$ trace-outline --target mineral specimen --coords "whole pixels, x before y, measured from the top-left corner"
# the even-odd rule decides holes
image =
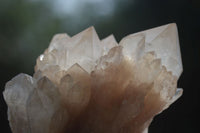
[[[54,36],[48,48],[37,60],[33,77],[26,74],[20,74],[7,83],[3,94],[8,107],[8,117],[10,124],[13,133],[147,133],[148,129],[153,117],[165,109],[182,95],[182,89],[177,89],[177,81],[182,71],[182,65],[176,24],[170,24],[129,35],[121,40],[119,45],[112,35],[102,40],[99,39],[93,27],[91,27],[80,33],[70,38],[67,34],[58,34]]]

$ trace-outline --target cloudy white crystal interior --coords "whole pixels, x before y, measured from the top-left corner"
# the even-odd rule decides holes
[[[67,34],[58,34],[54,36],[49,46],[42,55],[38,57],[33,77],[26,74],[20,74],[15,77],[6,84],[3,94],[8,107],[8,115],[9,123],[13,133],[147,133],[148,129],[153,117],[165,109],[182,95],[182,89],[177,89],[177,81],[182,71],[182,66],[177,29],[176,24],[170,24],[144,31],[124,37],[118,45],[113,34],[102,40],[99,39],[94,28],[91,27],[70,38]]]

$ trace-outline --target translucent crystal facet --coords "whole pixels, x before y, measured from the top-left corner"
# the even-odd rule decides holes
[[[177,81],[182,71],[182,65],[176,24],[170,24],[144,31],[126,36],[118,44],[112,34],[104,39],[100,40],[94,28],[91,27],[70,38],[67,34],[58,34],[54,36],[48,48],[38,58],[36,62],[34,77],[24,74],[19,74],[6,84],[3,94],[8,107],[8,119],[13,133],[107,133],[147,133],[150,124],[154,116],[158,114],[168,107],[182,95],[182,89],[177,89]]]

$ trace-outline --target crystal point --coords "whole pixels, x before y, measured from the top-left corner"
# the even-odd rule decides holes
[[[164,66],[176,76],[179,77],[183,70],[181,57],[179,43],[177,27],[175,23],[171,23],[173,24],[170,24],[162,26],[148,30],[133,34],[132,36],[140,34],[145,34],[145,50],[148,51],[153,51],[156,53],[157,57],[161,59]]]
[[[177,81],[182,71],[182,65],[176,24],[170,24],[144,31],[126,36],[118,44],[113,35],[111,35],[100,41],[94,27],[91,27],[74,36],[70,37],[66,34],[58,34],[54,36],[48,48],[37,58],[34,76],[32,77],[25,74],[20,74],[7,83],[3,92],[4,98],[8,106],[8,113],[10,125],[13,133],[100,133],[148,133],[148,128],[155,115],[166,109],[182,95],[183,89],[177,89]]]
[[[24,133],[31,132],[30,130],[30,126],[28,117],[27,106],[28,105],[27,102],[34,89],[34,85],[33,82],[34,82],[31,76],[24,74],[19,74],[6,84],[6,89],[3,93],[5,99],[7,103],[9,109],[8,110],[9,119],[10,123],[11,131],[12,129],[13,133],[20,133],[18,132]],[[19,122],[20,120],[20,124]]]

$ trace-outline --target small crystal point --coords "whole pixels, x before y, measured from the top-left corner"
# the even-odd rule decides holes
[[[70,45],[74,44],[73,45],[73,47],[67,52],[69,52],[68,55],[69,55],[67,59],[68,60],[68,64],[66,69],[68,69],[72,65],[76,63],[77,63],[83,67],[87,72],[91,72],[94,67],[94,61],[99,58],[101,54],[101,50],[99,45],[100,41],[98,37],[94,28],[92,26],[84,31],[72,37],[72,39],[68,42],[73,44],[69,44]],[[82,56],[84,56],[84,58],[79,58]]]
[[[53,39],[51,41],[49,46],[47,50],[49,52],[53,50],[54,49],[58,49],[65,46],[67,40],[71,38],[65,33],[62,33],[54,35]]]
[[[101,39],[101,43],[100,46],[102,47],[102,51],[103,51],[102,55],[106,55],[109,51],[110,49],[116,46],[118,46],[118,43],[116,41],[114,36],[112,35],[108,36],[108,37],[103,39],[102,41]]]
[[[27,102],[34,89],[34,85],[32,77],[26,74],[19,74],[6,84],[5,91],[3,92],[4,98],[8,106],[8,114],[9,118],[10,126],[13,132],[14,133],[27,133],[31,132],[30,127],[29,118],[28,120],[27,104],[28,106]]]
[[[120,41],[119,45],[123,46],[123,51],[124,55],[126,55],[128,59],[133,59],[135,61],[139,60],[139,59],[142,55],[144,53],[145,43],[145,36],[143,34],[139,34],[137,35],[130,35],[124,38]]]
[[[36,82],[37,86],[32,93],[32,94],[27,102],[27,108],[29,121],[31,132],[35,132],[39,133],[50,132],[50,128],[52,121],[52,119],[57,111],[60,107],[61,102],[60,99],[60,95],[57,89],[53,83],[46,77],[42,77],[39,81]],[[42,122],[42,128],[38,128],[41,127]]]

